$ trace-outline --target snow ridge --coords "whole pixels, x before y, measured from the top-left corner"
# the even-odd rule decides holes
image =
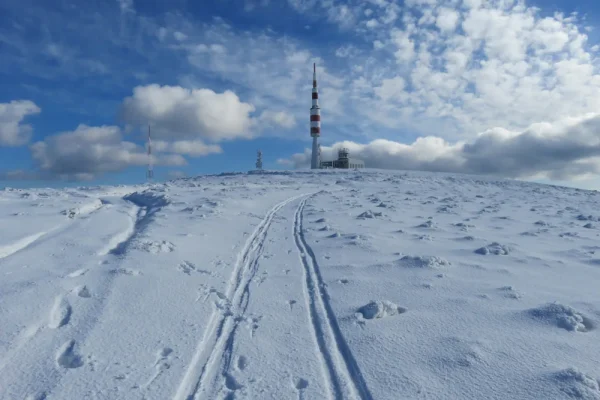
[[[294,235],[296,244],[304,270],[305,280],[304,292],[312,328],[318,348],[319,355],[323,362],[322,364],[328,385],[331,391],[331,397],[338,399],[359,398],[364,399],[372,399],[371,395],[356,361],[347,344],[341,332],[329,301],[329,296],[326,290],[314,252],[305,240],[303,232],[303,212],[307,199],[301,201],[296,211],[294,221]]]
[[[106,254],[123,255],[127,250],[136,236],[144,230],[151,220],[153,215],[164,207],[170,204],[170,200],[167,196],[159,194],[149,190],[141,192],[134,192],[122,198],[135,206],[129,211],[129,215],[132,220],[131,224],[125,231],[120,234],[115,236],[110,242],[109,246],[100,252],[101,255]]]
[[[202,398],[214,398],[213,394],[216,377],[220,375],[227,379],[231,362],[233,340],[238,326],[242,319],[247,307],[250,294],[249,290],[250,284],[258,269],[258,264],[270,225],[278,211],[289,203],[307,195],[303,194],[289,198],[279,203],[269,210],[254,231],[238,254],[235,266],[230,278],[226,296],[219,296],[221,301],[214,309],[202,339],[199,343],[196,351],[175,395],[173,400],[196,400]]]
[[[5,246],[0,247],[0,259],[8,257],[28,247],[47,234],[48,232],[43,231],[32,235],[30,235],[19,240],[12,244]]]

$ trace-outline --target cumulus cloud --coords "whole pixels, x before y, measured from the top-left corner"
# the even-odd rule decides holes
[[[241,101],[236,94],[231,91],[217,93],[209,89],[188,89],[178,86],[161,86],[153,83],[152,85],[134,87],[133,96],[125,98],[122,108],[123,119],[128,123],[141,126],[150,124],[155,128],[153,133],[157,138],[168,139],[179,139],[200,138],[215,141],[239,138],[250,138],[252,123],[251,113],[256,109],[252,105]]]
[[[41,109],[34,103],[28,100],[16,100],[9,103],[0,103],[0,146],[18,146],[26,144],[31,137],[32,129],[31,125],[22,123],[25,118],[29,115],[34,115],[40,113]]]
[[[30,146],[32,157],[38,167],[40,173],[59,178],[65,179],[86,180],[107,172],[117,172],[131,166],[143,166],[149,162],[144,148],[131,142],[124,141],[119,127],[109,126],[92,127],[80,124],[74,131],[65,132],[50,136]],[[164,154],[155,156],[154,162],[158,165],[177,166],[185,165],[186,161],[180,154]]]
[[[496,128],[485,131],[472,140],[456,142],[452,144],[441,138],[432,136],[419,138],[409,145],[379,138],[367,144],[362,144],[346,141],[322,147],[323,160],[336,158],[338,148],[347,147],[350,151],[352,157],[363,159],[368,167],[373,168],[412,170],[482,174],[518,178],[542,177],[556,180],[583,179],[600,172],[600,114],[592,114],[579,118],[568,118],[552,123],[537,123],[520,132],[509,131],[502,128]],[[304,167],[310,165],[310,150],[306,149],[303,153],[294,154],[290,159],[283,159],[278,161],[281,165]]]

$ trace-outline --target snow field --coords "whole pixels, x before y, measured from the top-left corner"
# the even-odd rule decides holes
[[[335,399],[506,399],[600,399],[598,363],[600,352],[597,324],[600,319],[598,230],[586,224],[598,222],[598,194],[594,192],[464,176],[420,173],[326,171],[319,173],[237,174],[192,178],[146,187],[95,188],[59,191],[0,191],[0,222],[13,224],[17,233],[1,234],[0,294],[0,399],[26,398],[37,399]],[[52,229],[24,246],[15,244]]]

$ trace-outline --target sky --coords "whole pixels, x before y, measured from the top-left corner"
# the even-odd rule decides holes
[[[253,169],[257,150],[263,150],[265,169],[307,168],[310,163],[309,109],[311,105],[312,65],[317,64],[322,122],[321,137],[324,158],[333,158],[340,147],[349,147],[351,156],[365,160],[366,167],[483,174],[600,190],[600,3],[589,0],[518,1],[514,0],[214,0],[157,0],[152,2],[132,0],[77,1],[3,0],[0,4],[0,186],[107,184],[127,184],[144,182],[147,161],[145,136],[151,126],[156,179],[161,180],[182,176]]]

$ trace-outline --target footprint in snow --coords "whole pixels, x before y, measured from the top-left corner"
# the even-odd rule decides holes
[[[56,329],[68,324],[71,316],[72,310],[71,306],[67,300],[63,296],[58,296],[55,301],[50,313],[48,327],[52,329]]]
[[[191,272],[195,271],[196,269],[195,265],[192,263],[188,261],[184,261],[180,263],[178,267],[178,270],[188,275],[191,275]]]
[[[241,355],[237,358],[236,366],[239,371],[244,371],[246,368],[248,364],[247,358],[245,356]]]
[[[83,360],[81,356],[76,353],[75,349],[76,343],[74,340],[70,340],[60,347],[57,353],[56,358],[56,362],[59,367],[71,369],[76,368],[83,366]]]
[[[293,304],[294,306],[297,302],[294,300],[290,300],[287,302],[290,308],[290,311],[294,310],[293,309]]]
[[[90,292],[86,285],[82,285],[75,288],[73,291],[75,293],[80,297],[85,298],[90,298],[91,296]]]
[[[295,378],[292,383],[293,387],[297,390],[298,394],[298,399],[300,400],[304,400],[304,393],[305,389],[309,387],[309,381],[305,379],[301,378]]]
[[[155,371],[148,381],[141,386],[142,389],[147,389],[163,372],[171,368],[171,360],[173,351],[170,347],[166,347],[157,351],[156,360],[154,364]],[[122,374],[114,378],[117,379],[122,380],[126,378],[126,376]]]

